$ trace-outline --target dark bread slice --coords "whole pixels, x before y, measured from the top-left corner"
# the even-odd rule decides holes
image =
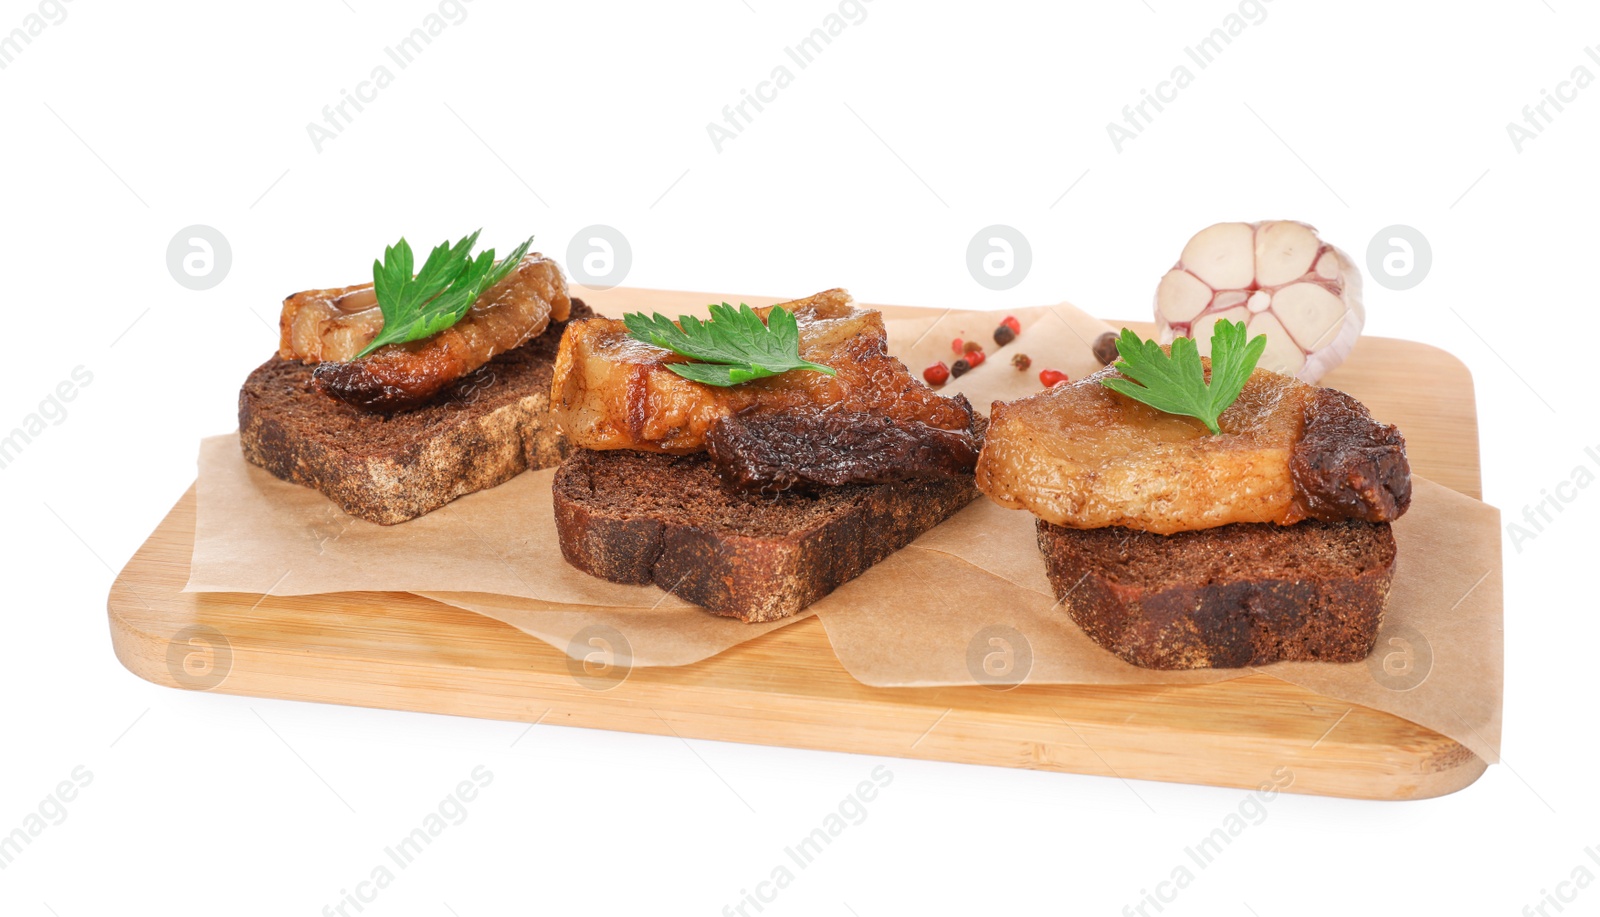
[[[589,574],[615,582],[656,585],[717,614],[757,623],[792,615],[852,579],[971,502],[978,495],[970,476],[944,481],[843,485],[763,497],[723,487],[707,454],[678,456],[622,450],[577,450],[560,465],[553,483],[554,509],[562,552],[570,563]]]
[[[386,526],[419,517],[461,496],[498,485],[527,469],[555,466],[569,450],[548,414],[554,359],[566,322],[553,322],[543,333],[447,386],[438,398],[423,407],[387,416],[360,411],[312,388],[312,365],[275,356],[251,373],[241,390],[239,404],[240,441],[245,457],[278,477],[322,492],[349,514]],[[586,305],[574,298],[569,321],[594,315]]]
[[[1294,525],[1240,524],[1163,536],[1119,527],[1077,531],[1037,520],[1037,539],[1053,587],[1072,620],[1097,643],[1134,665],[1158,669],[1233,668],[1290,660],[1352,662],[1364,659],[1374,647],[1396,563],[1396,544],[1389,524],[1352,520],[1337,522],[1306,521]]]

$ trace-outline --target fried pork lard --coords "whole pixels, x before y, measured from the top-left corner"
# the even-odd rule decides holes
[[[976,472],[978,488],[1004,506],[1027,509],[1052,524],[1076,528],[1122,527],[1163,534],[1241,523],[1291,524],[1306,519],[1392,521],[1410,505],[1410,479],[1403,438],[1395,428],[1375,422],[1362,404],[1340,391],[1313,386],[1267,370],[1255,370],[1237,401],[1220,416],[1221,435],[1212,435],[1198,419],[1168,414],[1108,389],[1098,381],[1117,371],[1109,367],[1091,376],[1011,403],[996,403]]]
[[[426,402],[452,381],[484,365],[497,354],[514,348],[543,332],[550,322],[567,320],[570,308],[565,279],[555,262],[535,253],[526,255],[512,274],[484,292],[457,324],[423,340],[383,346],[364,358],[354,358],[384,327],[372,283],[295,294],[285,300],[280,318],[280,358],[319,364],[314,373],[315,384],[322,391],[362,409],[387,412],[414,407]]]
[[[969,407],[935,393],[886,352],[887,333],[880,313],[855,307],[847,292],[835,289],[781,305],[796,316],[802,358],[836,369],[836,376],[810,371],[793,371],[728,387],[716,387],[686,380],[666,368],[669,363],[686,362],[687,358],[632,338],[621,320],[592,319],[571,323],[561,342],[552,390],[552,410],[570,444],[588,449],[628,449],[683,454],[705,450],[708,431],[715,422],[745,410],[778,411],[793,409],[867,413],[947,431],[967,431],[972,419]],[[756,309],[764,319],[770,308]]]

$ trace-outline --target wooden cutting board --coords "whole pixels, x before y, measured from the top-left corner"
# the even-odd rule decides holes
[[[1280,766],[1294,772],[1293,792],[1380,799],[1429,798],[1462,789],[1484,773],[1486,762],[1455,741],[1403,719],[1321,695],[1263,674],[1199,686],[1024,686],[1003,692],[980,686],[884,690],[863,686],[842,669],[815,617],[778,630],[694,665],[588,677],[565,653],[498,621],[405,593],[356,593],[291,597],[183,592],[193,545],[196,495],[189,489],[113,583],[107,604],[116,655],[130,671],[154,683],[197,690],[870,754],[1252,788],[1269,781]],[[1427,345],[1363,337],[1348,362],[1324,382],[1351,392],[1406,433],[1414,471],[1468,495],[1480,498],[1477,423],[1471,375],[1456,358]],[[763,306],[779,298],[619,289],[581,292],[600,311],[689,309],[723,299]],[[889,314],[915,314],[910,307],[882,307]]]

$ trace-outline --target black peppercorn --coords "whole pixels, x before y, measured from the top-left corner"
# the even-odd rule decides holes
[[[1093,347],[1094,358],[1104,365],[1108,365],[1117,361],[1119,356],[1116,346],[1117,334],[1113,332],[1105,332],[1095,340]]]

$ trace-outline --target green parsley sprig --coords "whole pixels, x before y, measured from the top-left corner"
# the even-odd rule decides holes
[[[691,316],[680,316],[677,324],[659,312],[647,317],[642,313],[626,313],[623,320],[632,338],[702,362],[666,364],[668,369],[689,380],[725,387],[794,370],[809,370],[835,376],[835,369],[800,358],[798,325],[793,314],[780,307],[772,307],[765,322],[752,308],[743,303],[737,310],[726,302],[710,305],[711,321],[703,321]]]
[[[1222,413],[1238,398],[1268,343],[1264,334],[1247,341],[1246,323],[1223,320],[1215,324],[1211,345],[1210,380],[1208,384],[1195,340],[1183,336],[1173,340],[1169,355],[1156,342],[1144,340],[1125,327],[1115,344],[1121,359],[1113,365],[1126,378],[1110,377],[1100,380],[1106,387],[1162,411],[1201,419],[1213,435],[1222,433],[1217,423]]]
[[[413,275],[413,252],[405,238],[385,249],[383,261],[374,261],[373,270],[376,297],[385,322],[380,332],[355,358],[359,359],[388,344],[421,340],[455,325],[485,291],[505,278],[516,268],[532,243],[532,236],[497,264],[494,249],[488,249],[474,257],[470,253],[482,230],[478,230],[454,244],[442,243],[433,249],[419,272]]]

